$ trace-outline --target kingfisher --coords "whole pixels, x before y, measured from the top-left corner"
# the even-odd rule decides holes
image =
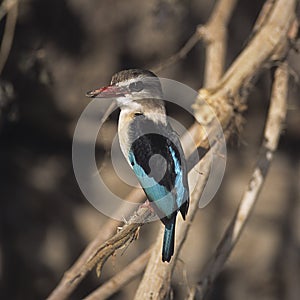
[[[161,220],[165,227],[162,250],[162,262],[169,262],[174,253],[175,226],[177,213],[180,212],[185,221],[189,205],[189,192],[186,162],[178,134],[172,128],[167,119],[162,88],[159,78],[151,71],[139,69],[130,69],[121,71],[112,76],[111,85],[87,92],[86,96],[92,98],[114,98],[121,110],[118,123],[118,132],[120,147],[127,161],[134,172],[152,207]]]

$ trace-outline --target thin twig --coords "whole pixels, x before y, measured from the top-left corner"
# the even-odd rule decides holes
[[[1,74],[8,58],[12,45],[13,41],[18,14],[18,2],[17,0],[15,1],[5,1],[8,2],[5,7],[6,7],[7,16],[5,26],[4,32],[1,45],[0,48],[0,74]]]
[[[136,238],[138,233],[138,229],[143,225],[152,217],[154,213],[149,208],[141,206],[134,214],[127,223],[123,226],[121,230],[103,244],[92,257],[89,258],[85,266],[88,270],[92,270],[96,264],[97,266],[97,274],[99,278],[102,268],[102,267],[106,260],[117,250],[124,247]]]
[[[11,8],[17,4],[18,0],[5,0],[1,3],[0,10],[0,22],[4,16],[8,13]]]
[[[47,299],[50,300],[55,300],[66,299],[74,290],[90,271],[91,267],[92,269],[91,262],[89,268],[86,267],[87,262],[91,257],[95,256],[99,249],[105,241],[111,238],[116,231],[116,228],[121,225],[122,222],[111,219],[109,219],[102,228],[99,233],[90,244],[86,247],[84,251],[68,271],[66,271],[60,282],[52,292]],[[93,260],[94,264],[97,263]],[[139,199],[137,198],[131,198],[134,199]]]
[[[151,247],[138,257],[131,263],[128,265],[121,271],[114,276],[84,299],[86,300],[107,299],[119,290],[129,282],[139,276],[145,268],[151,254],[152,249]]]
[[[273,158],[274,151],[276,150],[282,127],[286,114],[288,86],[288,69],[286,63],[282,63],[276,70],[272,93],[270,106],[265,130],[263,143],[260,150],[260,154],[257,161],[256,166],[233,219],[227,229],[212,258],[208,263],[202,276],[200,281],[197,285],[197,289],[199,293],[197,299],[204,299],[214,280],[221,271],[226,261],[238,240],[247,222],[255,204],[265,180],[268,170]],[[196,292],[196,287],[191,289],[191,293],[187,299],[193,299]]]
[[[73,273],[66,273],[64,277],[66,278],[66,286],[76,287],[89,271],[93,269],[97,264],[97,275],[100,276],[103,265],[109,257],[115,253],[115,251],[124,247],[136,238],[139,227],[145,224],[149,218],[153,217],[153,212],[146,207],[139,207],[139,208],[130,219],[123,227],[123,228],[112,237],[102,244],[91,256],[87,258],[84,264],[80,269],[80,272],[75,274]],[[70,293],[70,289],[67,288],[61,289],[55,289],[51,294],[48,299],[63,299],[67,298]]]
[[[211,58],[214,63],[210,63],[208,67],[206,64],[205,76],[206,80],[204,86],[209,87],[213,87],[221,77],[223,73],[226,49],[223,46],[227,36],[227,30],[224,30],[226,27],[236,4],[237,0],[224,0],[218,2],[207,24],[203,26],[199,26],[195,32],[179,51],[165,61],[152,68],[153,72],[159,73],[166,68],[176,63],[180,60],[186,57],[187,54],[194,48],[197,43],[203,39],[207,44],[207,61]]]
[[[163,70],[179,61],[181,59],[185,58],[186,56],[193,48],[202,38],[202,36],[197,30],[189,39],[181,49],[175,54],[166,60],[166,61],[161,63],[156,66],[155,65],[152,69],[154,73],[159,73]]]

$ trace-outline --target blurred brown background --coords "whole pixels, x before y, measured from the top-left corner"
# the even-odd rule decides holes
[[[107,218],[91,206],[82,195],[75,179],[72,167],[72,137],[77,120],[88,102],[84,95],[87,90],[107,84],[113,73],[126,68],[150,68],[176,52],[192,34],[198,24],[205,23],[216,1],[192,0],[88,0],[27,0],[20,3],[16,29],[12,49],[0,79],[0,165],[1,171],[0,230],[0,269],[1,299],[42,299],[47,296],[67,269],[98,232]],[[300,170],[299,155],[300,151],[299,84],[300,64],[299,55],[291,53],[289,58],[294,76],[290,79],[290,89],[288,117],[278,151],[258,203],[243,235],[215,285],[208,299],[300,299],[300,189],[299,180]],[[244,116],[246,121],[243,133],[230,144],[226,175],[221,188],[210,205],[199,211],[178,262],[172,286],[175,299],[182,299],[187,288],[198,280],[204,263],[209,258],[232,216],[251,173],[260,144],[269,101],[271,72],[265,71],[254,86],[249,98],[249,107]],[[160,223],[143,226],[139,239],[122,254],[122,250],[106,264],[101,280],[93,271],[70,298],[80,299],[121,269],[155,240],[156,232]],[[233,61],[247,41],[252,27],[264,1],[252,1],[240,0],[229,26],[227,66]],[[163,71],[158,75],[180,81],[196,89],[201,87],[203,77],[204,49],[200,43],[181,61]],[[97,156],[100,164],[110,159],[109,152],[111,141],[115,134],[118,114],[114,113],[109,120],[97,146]],[[135,280],[111,299],[131,299],[139,281]],[[180,119],[179,112],[169,107],[170,114]],[[4,17],[0,24],[0,31],[3,36],[5,21]],[[108,178],[113,185],[116,176]]]

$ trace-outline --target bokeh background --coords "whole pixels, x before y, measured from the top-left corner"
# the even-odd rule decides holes
[[[98,232],[107,219],[84,198],[77,184],[72,167],[72,139],[77,120],[89,101],[84,95],[87,90],[107,84],[114,73],[125,68],[150,68],[174,54],[193,33],[197,25],[207,22],[215,1],[195,0],[88,0],[20,0],[12,49],[0,77],[0,272],[1,299],[44,299],[56,285],[63,274]],[[300,148],[299,86],[300,60],[297,52],[290,52],[291,71],[288,116],[278,150],[261,195],[248,225],[221,275],[220,274],[208,299],[300,299],[300,186],[299,182],[300,168],[299,158]],[[188,287],[198,280],[203,266],[214,250],[234,212],[254,166],[260,143],[269,102],[271,73],[265,70],[255,84],[249,97],[248,108],[244,115],[245,121],[244,131],[230,143],[226,173],[221,188],[209,206],[199,210],[175,270],[172,286],[174,299],[183,299]],[[139,239],[125,251],[121,250],[105,266],[101,280],[92,272],[80,285],[70,299],[80,299],[121,269],[154,242],[160,222],[143,226]],[[252,27],[264,1],[240,0],[229,25],[229,38],[226,65],[231,63],[247,43]],[[203,45],[199,43],[184,59],[163,71],[158,75],[182,82],[197,90],[202,85],[205,54]],[[118,112],[115,112],[108,120],[98,139],[96,150],[99,166],[105,164],[107,182],[120,194],[126,194],[129,188],[121,184],[110,165],[110,145],[116,133]],[[111,299],[132,299],[139,282],[139,277]],[[169,114],[187,125],[193,121],[184,117],[178,109],[168,107]],[[2,40],[6,17],[0,21],[0,32]]]

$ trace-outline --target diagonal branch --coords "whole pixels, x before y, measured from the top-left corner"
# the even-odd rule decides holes
[[[237,73],[227,71],[226,76],[227,80],[221,80],[222,84],[211,90],[201,90],[199,96],[199,101],[195,107],[197,119],[205,124],[209,124],[212,120],[205,110],[203,113],[200,100],[204,99],[212,106],[220,120],[224,130],[231,124],[235,117],[235,108],[232,102],[232,98],[240,101],[240,95],[239,91],[245,89],[248,83],[261,68],[263,63],[267,62],[275,52],[274,48],[280,44],[286,35],[287,28],[285,25],[291,23],[294,17],[295,0],[276,0],[277,10],[274,8],[250,43],[240,56],[245,52],[249,52],[251,47],[253,48],[253,42],[264,28],[268,27],[271,31],[268,33],[273,34],[269,23],[272,18],[273,26],[277,32],[273,40],[273,48],[268,45],[264,47],[264,41],[260,39],[260,44],[256,42],[256,47],[261,48],[269,48],[263,60],[260,55],[251,57],[251,62],[247,62],[245,66],[241,64],[242,73],[238,72],[238,66],[236,67]],[[90,244],[80,258],[71,269],[71,273],[67,272],[64,276],[60,283],[50,296],[49,299],[65,299],[76,287],[89,271],[91,267],[86,268],[86,262],[92,257],[94,257],[102,243],[107,239],[111,237],[119,223],[113,220],[109,220],[102,230],[98,237]],[[201,126],[196,122],[189,130],[190,134],[197,140],[200,146],[203,142],[205,135]],[[142,191],[136,190],[128,196],[130,200],[137,199],[142,200],[144,196]],[[218,79],[210,81],[213,83],[207,83],[208,86],[214,86],[213,82],[217,82]],[[235,83],[240,79],[240,89],[236,87]],[[183,138],[183,145],[188,149],[185,138]],[[284,10],[281,16],[278,13],[278,9]],[[274,25],[274,13],[278,19]],[[240,59],[239,62],[245,64],[245,60]],[[93,259],[93,264],[97,263],[97,259]],[[179,250],[182,244],[178,242]],[[176,236],[181,234],[179,229]],[[219,2],[228,3],[225,0]],[[167,281],[170,282],[170,275]],[[286,5],[282,6],[283,1]],[[159,244],[157,242],[155,247]]]
[[[124,233],[130,234],[129,240],[131,240],[139,226],[138,223],[134,223],[135,220],[128,221],[128,224],[132,224],[129,232],[120,231],[119,233],[115,234],[116,228],[123,223],[110,218],[101,229],[101,230],[94,240],[89,244],[81,255],[71,268],[66,272],[60,282],[57,286],[52,292],[47,299],[56,300],[66,299],[86,276],[91,270],[98,262],[99,253],[99,249],[102,249],[106,242],[115,237],[119,234],[116,241],[117,243],[119,238],[120,240],[124,237]],[[133,190],[127,197],[127,199],[132,201],[141,202],[144,197],[143,193],[139,190]],[[140,211],[137,211],[137,215],[139,215],[143,221],[147,218],[148,210],[144,210]],[[113,245],[113,250],[109,253],[111,254],[123,245],[118,243],[117,245]],[[100,255],[101,258],[101,252]]]
[[[185,223],[180,218],[177,222],[177,229],[175,245],[175,255],[168,265],[161,262],[160,255],[163,231],[160,232],[143,278],[134,299],[164,299],[169,292],[172,273],[176,263],[176,260],[183,245],[191,224],[198,209],[198,202],[205,186],[210,167],[210,163],[207,159],[206,161],[200,161],[201,168],[204,172],[205,176],[198,181],[196,190],[192,194],[188,217]],[[200,32],[206,36],[207,46],[207,56],[210,58],[206,60],[206,76],[205,81],[207,85],[212,86],[219,80],[223,72],[225,56],[226,42],[226,31],[225,29],[237,1],[225,0],[219,0],[207,25],[200,27]],[[201,125],[196,123],[195,126],[201,133]],[[218,26],[210,25],[216,22]],[[221,35],[216,33],[222,31]],[[223,50],[219,52],[220,48]]]
[[[232,122],[236,118],[235,111],[243,111],[245,106],[244,103],[250,89],[250,84],[261,70],[268,65],[269,67],[273,61],[282,58],[287,53],[287,49],[282,49],[282,45],[287,45],[286,41],[289,31],[293,26],[295,19],[296,0],[276,0],[273,5],[273,9],[268,13],[259,29],[246,47],[237,58],[226,72],[216,87],[209,89],[202,88],[199,92],[198,98],[194,106],[196,119],[201,124],[209,124],[217,116],[223,128],[227,128]],[[210,110],[205,109],[204,103],[209,104],[215,113],[213,115]]]
[[[185,58],[187,55],[202,38],[203,36],[197,30],[189,39],[185,44],[177,53],[173,55],[164,62],[159,64],[159,65],[153,67],[152,69],[154,73],[159,73],[163,70],[179,61],[181,59]]]
[[[13,42],[14,35],[15,31],[15,27],[17,22],[18,12],[18,4],[19,6],[18,0],[5,0],[1,5],[0,16],[0,20],[5,14],[6,13],[7,14],[4,32],[0,48],[0,74],[1,74],[8,58]]]
[[[221,77],[223,73],[226,51],[227,32],[226,28],[238,0],[221,0],[223,1],[218,1],[207,24],[198,26],[195,32],[179,51],[164,62],[156,66],[152,69],[155,73],[159,73],[164,69],[174,64],[185,57],[199,41],[203,40],[207,44],[207,48],[206,52],[207,56],[207,60],[212,62],[206,65],[205,74],[205,82],[204,86],[211,87],[215,85]]]
[[[210,91],[202,89],[199,94],[199,101],[195,106],[195,114],[200,124],[211,124],[215,117],[210,110],[206,110],[203,104],[203,98],[213,108],[222,125],[223,129],[227,128],[233,121],[235,117],[234,108],[232,101],[232,96],[236,101],[238,105],[243,99],[239,97],[239,91],[250,82],[262,67],[269,57],[270,60],[280,44],[286,42],[288,32],[294,19],[294,14],[296,2],[291,0],[288,2],[283,0],[279,0],[274,4],[274,8],[265,23],[253,38],[246,49],[241,54],[233,64],[221,80],[221,84]],[[167,294],[169,290],[171,277],[175,262],[175,259],[167,265],[158,260],[159,254],[159,250],[161,247],[161,237],[157,241],[142,281],[136,294],[135,299],[148,299],[152,298],[159,299],[163,299]],[[187,231],[182,230],[186,225],[178,223],[179,231],[177,235],[177,239],[182,239],[180,233],[187,234]],[[264,46],[265,35],[272,36],[272,42]],[[182,244],[177,244],[175,254],[179,252]],[[261,51],[262,55],[255,55],[250,58],[249,53],[256,54]],[[191,207],[189,214],[193,215],[194,211]],[[238,63],[242,63],[241,69],[240,73]],[[244,59],[248,59],[246,64]],[[232,73],[232,69],[236,71]]]
[[[210,18],[207,24],[203,26],[199,26],[198,29],[199,35],[203,37],[206,44],[206,60],[207,62],[205,68],[204,85],[207,89],[215,86],[223,75],[226,55],[227,45],[227,26],[237,2],[237,0],[224,0],[222,1],[218,1]]]
[[[83,299],[88,300],[107,299],[123,287],[132,280],[139,276],[145,268],[150,256],[152,251],[152,246],[147,251],[143,253],[131,263],[105,283],[85,298]]]
[[[59,299],[63,299],[67,298],[78,285],[98,262],[97,259],[100,256],[97,254],[102,247],[106,240],[111,239],[114,235],[117,227],[121,226],[122,222],[110,219],[105,224],[95,239],[89,244],[81,255],[71,268],[66,272],[58,285],[47,298],[52,300]],[[191,154],[195,144],[200,144],[199,138],[206,142],[206,134],[204,131],[199,134],[193,125],[186,134],[182,138],[183,145],[185,149],[185,153],[189,156],[188,165],[194,165],[195,163]],[[137,203],[141,203],[146,197],[142,189],[134,189],[126,198],[125,200]],[[126,206],[124,205],[119,208],[122,213],[126,215]],[[119,243],[114,250],[116,250],[120,245]],[[141,214],[140,209],[136,213]],[[91,257],[97,258],[91,261]],[[203,149],[203,151],[208,151],[208,149]],[[144,216],[145,221],[148,216]],[[194,138],[198,142],[193,141]],[[128,214],[133,212],[128,211]],[[141,226],[141,224],[135,228]]]
[[[233,219],[226,231],[213,256],[206,267],[197,286],[192,288],[188,299],[193,299],[198,290],[200,296],[196,299],[204,299],[213,282],[222,269],[238,240],[247,222],[256,202],[268,172],[269,167],[273,159],[273,154],[277,147],[283,123],[285,119],[287,106],[288,82],[288,70],[287,63],[283,63],[275,70],[275,78],[272,91],[271,101],[264,134],[264,139],[260,150],[260,154],[257,161],[256,166]]]
[[[120,226],[121,222],[112,219],[108,220],[94,240],[88,245],[84,251],[69,270],[65,273],[63,277],[48,299],[54,300],[57,299],[63,299],[72,293],[72,292],[89,271],[85,268],[85,264],[89,257],[93,256],[101,245],[115,233],[116,227]],[[155,72],[160,72],[161,70],[174,63],[178,60],[186,56],[189,51],[194,47],[201,38],[197,30],[194,35],[190,38],[180,51],[172,57],[166,62],[154,68]],[[183,136],[182,141],[185,152],[189,157],[193,145],[187,144],[191,141],[190,136],[194,138],[196,144],[200,144],[204,140],[205,133],[202,128],[197,122],[189,128],[189,133]],[[138,189],[139,190],[134,190],[127,196],[125,200],[130,201],[142,202],[145,196],[142,190]],[[113,103],[109,108],[107,113],[109,114],[113,109],[114,107]],[[214,57],[217,61],[218,56]],[[220,63],[215,65],[223,65]],[[220,72],[216,71],[216,75]],[[215,15],[219,15],[216,12]],[[214,79],[214,76],[210,77]],[[123,207],[119,209],[123,210]],[[219,60],[223,60],[223,58]]]

